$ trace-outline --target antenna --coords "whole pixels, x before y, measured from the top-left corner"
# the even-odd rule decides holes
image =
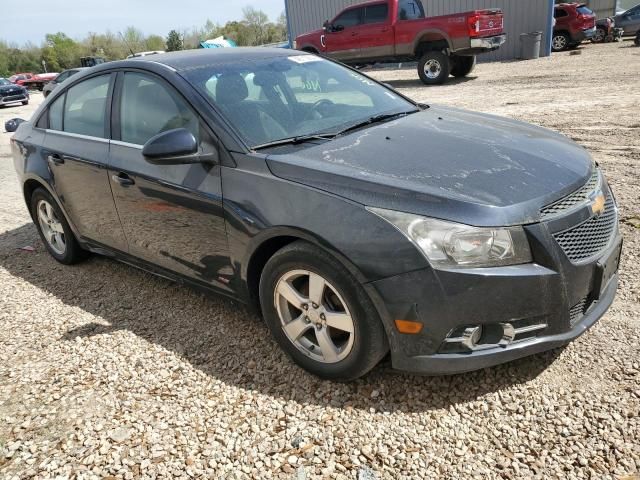
[[[132,50],[130,46],[121,32],[118,32],[122,40],[125,44],[129,50],[132,56],[136,55],[135,54],[133,50]]]

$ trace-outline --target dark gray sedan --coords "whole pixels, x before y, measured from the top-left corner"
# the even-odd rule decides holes
[[[478,369],[564,345],[586,331],[607,311],[616,293],[621,242],[615,198],[602,172],[584,149],[559,134],[516,121],[456,109],[418,104],[359,72],[317,56],[285,50],[260,48],[188,51],[106,64],[75,75],[52,93],[29,122],[21,125],[12,140],[14,160],[27,205],[47,249],[56,260],[71,265],[95,251],[195,287],[228,295],[258,308],[280,346],[301,366],[324,378],[354,379],[368,372],[389,352],[394,368],[433,375]]]

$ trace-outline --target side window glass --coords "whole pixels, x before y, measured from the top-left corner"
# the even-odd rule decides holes
[[[58,76],[55,81],[57,83],[61,83],[69,77],[69,72],[65,72],[58,75]]]
[[[370,7],[366,7],[365,13],[365,17],[364,24],[370,24],[383,23],[387,20],[388,12],[388,5],[384,4],[385,5],[375,5]]]
[[[199,139],[199,122],[198,118],[182,98],[172,89],[154,78],[143,74],[133,73],[125,73],[122,92],[120,114],[121,136],[121,141],[138,145],[143,145],[152,137],[164,131],[179,128],[185,128],[193,133],[197,140]]]
[[[106,102],[111,75],[104,75],[89,79],[78,84],[69,89],[66,94],[67,99],[64,110],[64,131],[67,132],[102,138],[105,138],[105,118]]]
[[[63,120],[63,110],[64,102],[66,95],[66,93],[59,97],[53,102],[49,108],[48,112],[49,120],[49,129],[54,130],[62,131],[63,127],[62,118]]]
[[[398,17],[399,20],[409,20],[420,19],[425,18],[424,8],[420,0],[399,0]]]
[[[346,28],[356,26],[360,24],[360,20],[361,14],[362,9],[356,8],[345,12],[341,15],[335,20],[334,25],[339,26]]]

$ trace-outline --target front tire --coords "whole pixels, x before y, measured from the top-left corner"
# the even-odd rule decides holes
[[[25,106],[29,104],[29,101],[27,100],[25,101],[23,101],[21,102],[23,106]]]
[[[48,251],[54,259],[63,264],[69,265],[77,263],[85,259],[88,253],[80,247],[70,227],[60,209],[57,203],[49,193],[42,188],[38,188],[33,193],[31,199],[31,214],[41,239]]]
[[[327,252],[307,242],[297,241],[281,249],[267,263],[260,278],[260,302],[264,318],[278,344],[299,366],[322,378],[336,380],[352,380],[363,376],[378,364],[389,350],[382,322],[370,299],[360,284],[342,264]]]
[[[451,69],[449,56],[440,51],[428,51],[423,54],[418,63],[418,73],[422,82],[427,85],[439,85],[444,83],[449,76]]]
[[[451,75],[458,78],[464,77],[470,74],[474,69],[476,65],[476,56],[458,56],[454,58],[453,63],[451,70]]]

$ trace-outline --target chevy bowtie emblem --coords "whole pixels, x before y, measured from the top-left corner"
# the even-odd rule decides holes
[[[591,196],[591,209],[593,214],[598,216],[605,212],[605,198],[604,194],[600,191],[598,191]]]

